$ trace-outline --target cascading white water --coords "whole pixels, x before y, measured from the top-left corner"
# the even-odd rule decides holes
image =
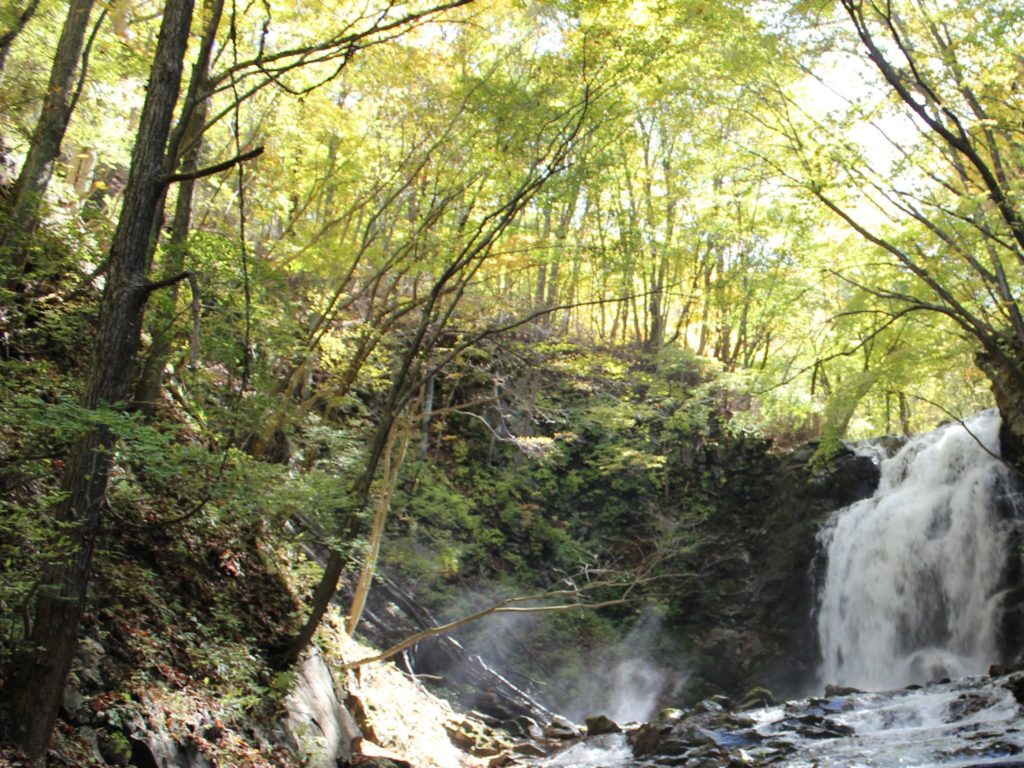
[[[874,496],[837,511],[820,536],[828,567],[820,595],[818,629],[823,660],[821,681],[871,690],[889,689],[940,678],[984,673],[998,655],[998,625],[1001,613],[1000,585],[1007,554],[1009,522],[1000,518],[998,506],[1008,487],[1006,469],[993,454],[998,454],[999,414],[991,410],[967,421],[965,425],[950,425],[912,439],[894,456],[881,461],[881,482]]]

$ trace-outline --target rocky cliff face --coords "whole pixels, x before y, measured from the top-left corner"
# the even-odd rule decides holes
[[[872,461],[843,448],[826,461],[816,459],[818,445],[808,444],[787,452],[773,451],[765,441],[720,439],[682,442],[667,456],[668,478],[663,501],[651,506],[643,499],[623,504],[639,522],[619,534],[651,537],[647,518],[689,521],[698,518],[694,548],[685,547],[665,569],[683,576],[660,581],[646,598],[667,614],[656,625],[657,640],[644,643],[630,637],[644,622],[635,611],[611,619],[634,628],[616,646],[619,655],[553,634],[543,638],[543,630],[521,629],[519,639],[542,662],[567,642],[587,658],[588,677],[617,687],[630,681],[615,679],[612,667],[631,653],[651,656],[661,680],[662,704],[686,704],[720,692],[739,698],[752,687],[765,686],[778,696],[798,696],[812,687],[819,658],[813,615],[818,530],[832,511],[871,494],[878,483],[878,469]],[[544,677],[544,663],[526,665],[497,642],[492,632],[481,643],[467,637],[465,648],[446,637],[425,643],[404,660],[419,672],[443,679],[446,686],[495,692],[495,685],[467,678],[467,659],[479,654],[499,670],[526,685],[520,673],[537,676],[541,685],[539,698],[555,709],[579,714],[589,706],[584,699],[605,700],[584,689],[588,680]],[[437,621],[415,604],[416,585],[406,582],[407,594],[397,594],[385,579],[375,586],[363,629],[377,645],[387,645]],[[500,691],[500,711],[539,716],[513,707],[515,699]],[[467,699],[464,705],[490,712],[487,702]],[[597,497],[598,491],[588,486],[579,498]],[[605,493],[610,500],[620,491],[610,484]]]
[[[813,621],[817,531],[832,511],[871,494],[878,483],[878,469],[871,460],[843,448],[823,463],[815,459],[817,444],[808,444],[787,453],[771,453],[763,443],[741,442],[708,451],[693,460],[693,467],[720,479],[713,503],[716,511],[705,524],[705,543],[696,557],[710,563],[703,574],[702,589],[679,594],[684,605],[677,630],[692,637],[692,673],[685,698],[693,700],[722,691],[738,696],[753,686],[766,686],[779,695],[798,695],[813,684],[819,655]]]

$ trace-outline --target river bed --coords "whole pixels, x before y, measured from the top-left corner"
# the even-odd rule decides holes
[[[536,765],[548,768],[650,768],[654,766],[787,766],[791,768],[927,768],[933,766],[1016,766],[1024,768],[1024,713],[1012,689],[1021,695],[1024,676],[999,678],[977,677],[893,692],[863,693],[808,699],[741,713],[697,711],[660,726],[661,734],[652,754],[634,757],[628,736],[619,733],[586,740]]]

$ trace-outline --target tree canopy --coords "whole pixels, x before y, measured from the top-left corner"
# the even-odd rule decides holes
[[[204,481],[180,495],[183,505],[200,515],[241,461],[274,473],[279,515],[295,508],[328,554],[304,624],[272,651],[286,665],[309,643],[350,559],[376,562],[382,529],[405,466],[427,459],[442,422],[459,413],[534,459],[547,447],[544,387],[499,340],[508,337],[542,350],[572,341],[596,352],[564,361],[580,379],[630,356],[669,382],[700,389],[706,409],[685,411],[687,419],[718,418],[734,433],[774,439],[780,444],[918,430],[997,402],[1004,413],[1006,445],[1024,448],[1024,219],[1020,136],[1023,12],[1017,2],[748,2],[744,0],[417,0],[413,2],[177,0],[5,0],[0,6],[0,148],[5,162],[0,323],[6,416],[39,425],[48,406],[78,423],[46,450],[64,479],[45,502],[70,538],[41,543],[20,496],[4,502],[32,565],[1,599],[21,602],[35,617],[10,638],[13,656],[67,674],[68,652],[44,626],[55,621],[72,644],[110,483],[117,483],[120,445],[152,445],[177,413],[197,440]],[[29,438],[4,433],[0,446],[23,478],[33,473]],[[57,705],[23,699],[33,683],[14,680],[15,713]],[[53,719],[22,738],[31,753],[43,749]],[[40,398],[27,394],[45,370],[63,382]],[[77,552],[74,569],[46,548]]]

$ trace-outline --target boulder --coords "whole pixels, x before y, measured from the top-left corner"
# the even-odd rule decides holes
[[[529,717],[524,715],[505,722],[500,724],[510,735],[538,741],[544,738],[543,730],[536,721]]]
[[[1017,673],[1008,678],[1003,685],[1012,693],[1014,697],[1019,703],[1024,704],[1024,673]]]
[[[831,684],[827,684],[825,687],[824,692],[826,698],[845,697],[863,692],[855,688]]]
[[[113,732],[104,730],[97,734],[98,750],[108,765],[115,766],[128,766],[132,756],[132,747],[125,735],[119,731]]]
[[[94,689],[104,690],[106,683],[102,669],[102,665],[106,655],[106,649],[96,639],[89,637],[85,637],[79,643],[76,652],[74,671],[77,678],[81,683],[83,690]]]
[[[635,757],[656,754],[662,738],[666,734],[672,729],[668,726],[661,726],[647,722],[628,736]]]
[[[483,722],[467,714],[463,719],[449,721],[445,726],[452,743],[460,749],[477,757],[495,757],[504,751],[508,742],[500,737],[500,732],[493,730]]]
[[[512,751],[519,755],[527,757],[546,757],[548,752],[532,742],[523,742],[513,746]]]
[[[353,766],[364,766],[376,768],[413,768],[402,755],[379,745],[365,738],[357,737],[352,742],[352,756],[351,761]]]
[[[581,737],[582,733],[577,726],[565,718],[559,715],[555,715],[551,721],[543,730],[544,737],[550,739],[567,740]]]
[[[343,704],[343,696],[329,667],[318,653],[307,657],[296,672],[294,687],[283,702],[287,712],[283,725],[296,752],[307,757],[308,768],[334,768],[340,762],[350,761],[352,757],[351,745],[354,739],[361,738],[362,734],[355,720]]]
[[[70,722],[77,723],[83,723],[87,721],[90,713],[85,698],[75,685],[72,678],[68,682],[63,693],[62,708],[65,716]]]
[[[620,733],[622,729],[619,725],[604,715],[589,717],[585,719],[587,734],[589,736],[597,736],[614,733]]]

